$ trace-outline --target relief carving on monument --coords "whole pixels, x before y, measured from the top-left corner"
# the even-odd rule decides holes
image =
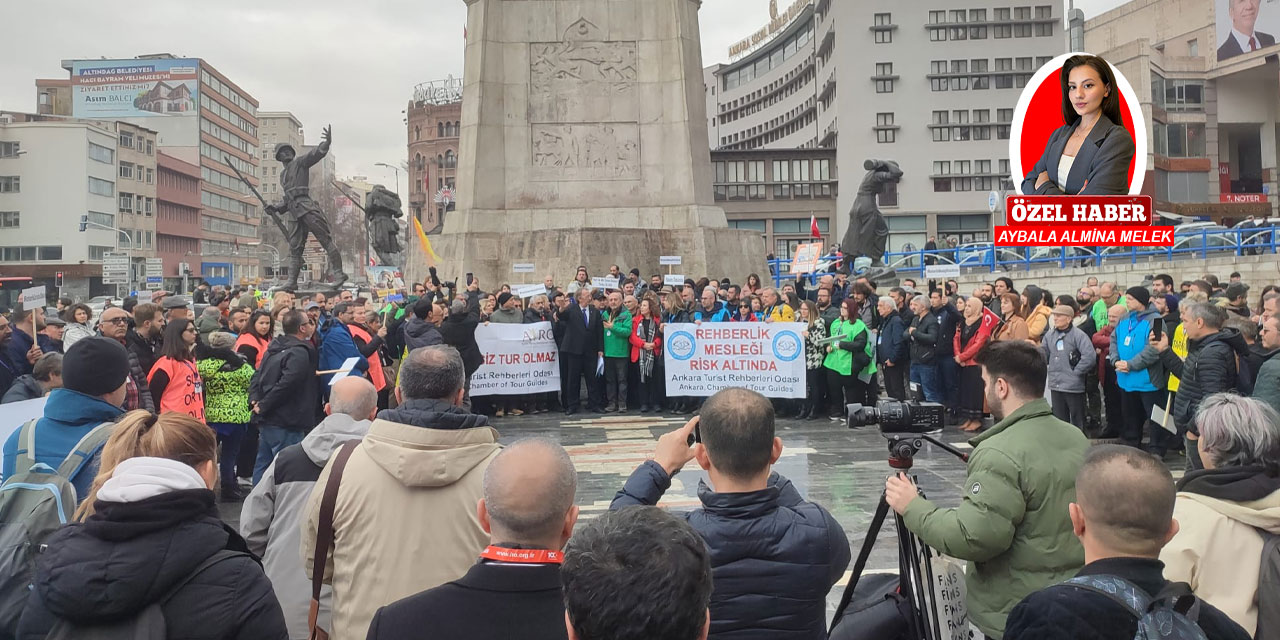
[[[640,177],[640,149],[639,126],[634,123],[597,123],[593,124],[532,124],[532,179],[542,181],[575,180],[634,180]]]
[[[550,43],[531,43],[530,48],[529,114],[531,122],[561,122],[638,121],[638,102],[636,92],[637,66],[637,42],[565,41]]]

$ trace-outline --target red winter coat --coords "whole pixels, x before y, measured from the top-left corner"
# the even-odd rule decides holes
[[[631,345],[630,360],[632,363],[638,362],[643,345],[646,342],[641,338],[640,333],[643,328],[643,324],[644,317],[641,316],[634,319],[632,333],[629,339]],[[658,316],[651,319],[657,323],[659,328],[655,333],[655,337],[653,341],[655,345],[654,352],[655,358],[661,358],[662,354],[661,347],[662,343],[661,320]]]
[[[989,341],[993,332],[1000,322],[998,315],[988,309],[984,308],[980,326],[976,333],[966,347],[961,344],[961,336],[963,327],[957,326],[953,340],[953,352],[958,359],[961,366],[975,366],[974,357]],[[963,317],[960,322],[965,323]]]

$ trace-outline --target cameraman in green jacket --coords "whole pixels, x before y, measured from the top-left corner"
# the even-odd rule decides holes
[[[997,424],[973,439],[961,505],[946,510],[919,496],[915,484],[902,473],[891,477],[886,484],[886,500],[903,517],[907,528],[936,550],[971,563],[966,571],[968,619],[989,638],[1002,639],[1007,617],[1016,604],[1031,593],[1074,576],[1084,563],[1083,549],[1075,537],[1067,508],[1075,497],[1075,479],[1089,444],[1079,429],[1054,417],[1044,397],[1047,368],[1037,348],[1020,340],[988,344],[974,359],[982,368],[986,399]]]

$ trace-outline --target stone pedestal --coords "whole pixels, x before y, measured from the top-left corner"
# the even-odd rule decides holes
[[[473,272],[488,284],[515,280],[510,264],[535,263],[538,283],[546,273],[567,284],[579,263],[600,274],[613,264],[639,268],[646,276],[657,271],[659,255],[681,255],[684,262],[676,272],[744,279],[749,272],[767,272],[759,233],[728,229],[723,211],[713,202],[698,24],[698,0],[465,0],[469,6],[456,211],[447,215],[442,234],[432,238],[443,276]],[[426,263],[419,254],[407,265],[407,277],[421,281]]]

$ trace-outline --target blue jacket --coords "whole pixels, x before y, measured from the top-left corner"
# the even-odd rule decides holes
[[[48,397],[43,416],[35,426],[36,452],[34,459],[56,469],[79,441],[95,427],[105,422],[114,422],[124,413],[122,409],[114,406],[99,398],[60,388],[53,391]],[[98,460],[96,455],[94,460],[87,464],[71,480],[81,500],[86,496],[98,469]],[[14,431],[3,445],[3,475],[6,479],[13,473],[17,454],[25,449],[18,446],[19,431]]]
[[[1122,390],[1130,392],[1145,392],[1165,389],[1167,378],[1164,367],[1160,363],[1159,352],[1149,344],[1153,326],[1152,321],[1159,316],[1156,311],[1145,310],[1141,312],[1131,312],[1121,319],[1111,337],[1111,344],[1108,358],[1113,364],[1122,360],[1128,362],[1130,371],[1126,372],[1117,371],[1117,383]]]
[[[850,545],[842,527],[822,506],[805,500],[789,480],[773,472],[765,489],[746,493],[717,493],[701,482],[697,493],[704,507],[681,514],[702,537],[710,550],[714,587],[709,606],[711,619],[711,640],[807,640],[826,637],[826,595],[843,574],[851,559]],[[671,483],[669,475],[655,461],[647,461],[635,470],[611,504],[611,510],[638,505],[656,505]]]
[[[887,320],[882,319],[878,336],[876,356],[877,362],[882,364],[887,361],[892,361],[897,366],[910,364],[909,344],[906,338],[905,327],[902,318],[895,314],[891,314]]]
[[[368,359],[361,354],[348,328],[341,322],[334,319],[325,332],[319,350],[319,370],[331,370],[340,368],[347,359],[354,357],[358,359],[354,370],[363,372],[368,370]],[[327,384],[334,374],[327,374],[321,378],[323,383]]]
[[[698,304],[696,310],[689,313],[689,322],[729,322],[732,318],[731,314],[727,308],[721,302],[717,301],[715,311],[709,313]]]

